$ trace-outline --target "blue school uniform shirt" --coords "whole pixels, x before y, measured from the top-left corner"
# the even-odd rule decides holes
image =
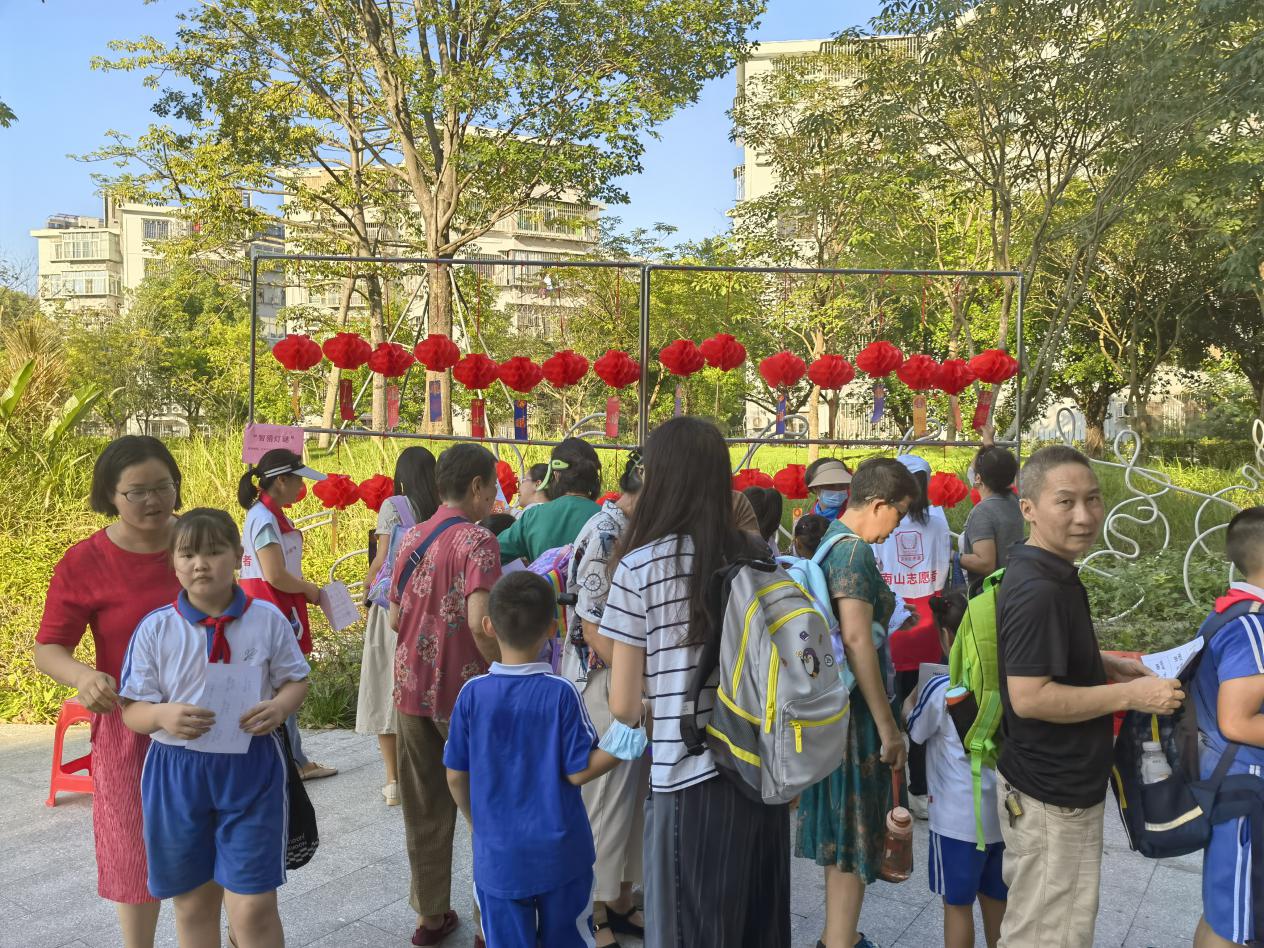
[[[548,663],[508,666],[493,662],[488,673],[471,679],[462,687],[451,716],[443,761],[448,769],[469,772],[471,818],[473,825],[473,873],[476,886],[490,895],[507,899],[520,899],[549,892],[591,871],[596,857],[590,826],[579,788],[565,778],[586,769],[598,736],[577,689],[569,680],[553,674]]]
[[[1204,778],[1209,777],[1228,743],[1219,729],[1217,706],[1219,686],[1222,682],[1238,678],[1264,674],[1264,612],[1245,615],[1223,627],[1212,640],[1197,672],[1195,693],[1199,727],[1202,734],[1201,763]],[[1264,748],[1242,744],[1229,770],[1229,774],[1264,773]],[[1264,599],[1264,589],[1244,582],[1231,583],[1231,589],[1246,594],[1244,598]]]

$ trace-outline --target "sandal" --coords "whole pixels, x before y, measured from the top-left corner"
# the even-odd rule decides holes
[[[616,930],[608,924],[594,924],[594,944],[595,942],[595,935],[603,930],[603,929],[612,933]],[[598,946],[598,948],[622,948],[617,938],[615,938],[606,945]]]
[[[419,948],[431,948],[438,945],[457,928],[459,921],[457,914],[453,909],[445,912],[442,925],[436,929],[427,928],[423,925],[417,927],[412,936],[411,943]]]
[[[337,768],[325,766],[312,761],[304,768],[299,771],[300,778],[304,781],[316,780],[325,778],[338,774]]]
[[[625,913],[620,913],[606,904],[607,927],[613,932],[632,935],[644,939],[644,925],[632,922],[630,916],[640,910],[634,906]]]

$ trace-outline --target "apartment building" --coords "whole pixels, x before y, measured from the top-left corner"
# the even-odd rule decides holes
[[[57,303],[73,311],[94,309],[108,314],[124,311],[130,296],[147,276],[161,272],[169,265],[161,250],[164,242],[187,235],[190,224],[181,217],[180,208],[117,202],[106,196],[101,217],[61,214],[49,216],[44,227],[29,232],[37,242],[39,299]],[[241,285],[244,294],[249,287],[249,246],[280,252],[283,247],[283,231],[278,226],[261,235],[237,254],[205,258],[204,264],[222,270]],[[278,314],[285,304],[284,286],[279,278],[262,275],[257,294],[258,311],[267,332],[274,332]]]

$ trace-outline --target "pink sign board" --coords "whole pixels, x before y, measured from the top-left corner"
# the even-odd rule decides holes
[[[248,424],[245,430],[243,445],[242,460],[247,463],[254,464],[269,450],[284,448],[302,456],[304,445],[304,431],[299,428],[286,426],[265,424]]]

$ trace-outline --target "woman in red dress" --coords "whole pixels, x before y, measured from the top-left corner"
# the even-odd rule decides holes
[[[93,713],[91,728],[94,788],[93,819],[100,896],[116,903],[124,948],[152,948],[160,904],[149,895],[141,813],[140,774],[151,739],[126,729],[121,720],[117,690],[121,666],[134,629],[148,612],[174,601],[181,588],[169,560],[168,545],[180,500],[180,471],[168,449],[157,438],[127,435],[108,444],[95,463],[90,499],[92,509],[115,520],[69,549],[54,569],[34,650],[35,666],[58,682],[78,689],[78,699]],[[86,629],[90,628],[95,646],[95,667],[79,662],[73,654]]]

